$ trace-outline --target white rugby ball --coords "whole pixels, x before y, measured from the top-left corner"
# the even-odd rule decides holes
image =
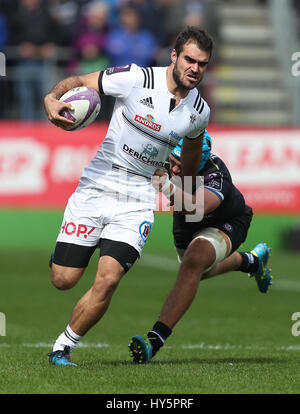
[[[101,103],[99,94],[95,90],[91,88],[83,87],[77,87],[70,90],[61,96],[60,100],[71,104],[74,109],[73,110],[65,109],[59,114],[70,120],[74,121],[74,124],[65,130],[72,131],[76,131],[81,129],[91,124],[95,120],[99,113],[101,108]]]

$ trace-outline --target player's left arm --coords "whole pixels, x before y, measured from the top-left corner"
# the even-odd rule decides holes
[[[180,185],[176,185],[174,181],[176,181],[176,176],[171,180],[169,179],[168,172],[164,169],[157,169],[152,178],[152,184],[155,189],[162,192],[170,201],[170,205],[174,205],[177,201],[177,206],[181,205],[183,214],[184,213],[194,214],[190,207],[192,206],[200,208],[204,215],[208,214],[218,208],[223,201],[219,194],[202,186],[197,189],[192,195],[182,189]]]
[[[194,114],[194,128],[186,133],[186,135],[183,140],[181,155],[181,167],[183,176],[187,177],[187,176],[191,177],[194,185],[196,181],[195,178],[198,174],[199,166],[201,165],[203,144],[203,140],[206,128],[209,122],[210,113],[210,109],[206,102],[202,99],[203,103],[203,107],[200,113],[200,117],[197,113],[190,115],[193,116]]]
[[[183,176],[188,177],[192,177],[192,183],[195,184],[195,178],[198,174],[199,166],[201,164],[202,156],[203,139],[204,135],[204,131],[196,138],[190,139],[187,137],[184,138],[182,147],[181,158],[182,166],[181,164],[182,172]],[[191,187],[190,191],[191,193],[192,189]]]

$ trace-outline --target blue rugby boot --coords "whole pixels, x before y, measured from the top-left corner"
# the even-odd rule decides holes
[[[130,344],[128,345],[129,349],[131,352],[131,356],[134,364],[143,364],[150,363],[152,358],[152,346],[149,341],[148,338],[144,338],[139,335],[135,335],[131,340]]]
[[[71,363],[70,354],[70,347],[66,346],[65,345],[64,350],[60,350],[52,352],[48,354],[49,358],[49,362],[54,365],[65,366],[76,366],[78,365],[72,362]]]
[[[259,264],[258,268],[256,272],[249,275],[252,277],[254,276],[258,286],[258,288],[262,293],[266,293],[269,287],[272,283],[271,269],[268,268],[268,262],[270,254],[270,249],[266,243],[260,243],[255,246],[251,253],[258,258]]]

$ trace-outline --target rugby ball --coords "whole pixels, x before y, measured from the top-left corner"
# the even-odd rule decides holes
[[[74,109],[73,110],[65,109],[59,114],[70,120],[74,121],[74,124],[65,130],[72,131],[76,131],[81,129],[91,124],[95,120],[99,113],[101,108],[101,103],[99,94],[95,90],[91,88],[83,87],[77,87],[70,90],[61,96],[60,100],[71,104]]]

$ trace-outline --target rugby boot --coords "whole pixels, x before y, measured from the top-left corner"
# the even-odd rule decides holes
[[[139,335],[135,335],[131,340],[130,344],[128,345],[129,349],[131,352],[131,356],[134,364],[143,364],[150,363],[152,358],[152,346],[149,341],[148,338],[144,338]]]
[[[255,277],[259,291],[263,293],[267,292],[269,287],[272,283],[271,269],[268,268],[268,262],[270,255],[270,249],[266,243],[260,243],[255,246],[251,253],[258,258],[259,264],[258,268],[256,272],[250,275],[250,277]]]
[[[52,352],[48,354],[49,358],[49,362],[54,365],[65,366],[78,366],[70,360],[70,347],[66,346],[65,345],[64,350],[59,350]]]

